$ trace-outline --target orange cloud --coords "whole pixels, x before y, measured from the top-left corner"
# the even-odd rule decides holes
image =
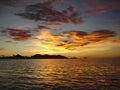
[[[5,50],[5,48],[0,48],[0,51]]]
[[[47,50],[51,48],[58,51],[61,50],[59,51],[63,50],[68,52],[70,51],[74,51],[82,49],[87,46],[93,45],[105,42],[110,42],[110,40],[113,44],[114,40],[111,41],[110,37],[111,38],[116,37],[115,33],[113,31],[105,30],[97,30],[99,31],[95,31],[91,33],[87,33],[82,31],[73,31],[60,33],[59,35],[55,35],[50,32],[52,31],[43,31],[39,33],[36,37],[39,41],[39,46],[41,46],[47,49]]]

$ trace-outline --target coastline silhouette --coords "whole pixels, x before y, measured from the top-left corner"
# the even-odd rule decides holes
[[[67,57],[60,55],[50,55],[44,54],[46,55],[36,54],[32,56],[23,56],[19,54],[16,55],[10,56],[1,56],[0,59],[67,59]]]

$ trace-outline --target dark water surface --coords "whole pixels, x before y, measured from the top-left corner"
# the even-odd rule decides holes
[[[66,59],[61,60],[57,59],[50,60],[44,59],[40,59],[42,60],[0,60],[0,90],[120,90],[120,60],[72,60]]]

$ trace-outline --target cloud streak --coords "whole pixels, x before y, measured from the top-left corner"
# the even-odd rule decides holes
[[[120,30],[120,24],[114,24],[113,26],[117,27],[115,28],[119,30]]]
[[[63,53],[74,52],[78,52],[91,49],[94,50],[100,50],[101,47],[103,51],[106,47],[104,48],[105,43],[109,43],[106,45],[111,45],[107,47],[109,47],[113,45],[114,44],[118,46],[118,43],[120,43],[120,41],[117,37],[116,33],[110,30],[97,30],[90,33],[83,31],[69,31],[58,33],[56,33],[50,30],[51,29],[45,29],[44,27],[40,27],[44,29],[40,30],[26,30],[16,29],[8,28],[4,30],[0,31],[1,34],[6,34],[7,38],[10,40],[20,42],[24,42],[30,40],[31,42],[31,48],[34,49],[30,51],[33,52],[38,52],[42,51],[45,54]],[[11,42],[6,42],[9,43]]]
[[[0,31],[1,35],[2,35],[2,34],[7,36],[7,38],[8,36],[10,40],[11,39],[15,41],[26,41],[30,39],[31,39],[32,36],[30,31],[26,30],[19,29],[7,28],[7,29]]]
[[[21,30],[17,29],[8,29],[9,33],[13,40],[18,41],[25,41],[31,39],[31,36],[28,31]]]
[[[120,10],[120,1],[118,0],[86,0],[83,4],[87,9],[87,13],[92,14],[100,14],[104,13],[115,10]]]
[[[55,35],[53,34],[49,31],[44,31],[37,35],[36,37],[40,42],[38,43],[42,46],[43,44],[45,47],[62,48],[60,49],[71,50],[76,50],[84,47],[85,46],[91,45],[96,43],[100,43],[104,41],[110,41],[110,39],[108,39],[116,36],[114,32],[113,31],[105,30],[97,30],[99,31],[95,31],[91,33],[87,33],[82,31],[74,31],[64,32],[58,35]]]
[[[14,40],[15,41],[25,41],[33,39],[37,39],[40,40],[41,43],[46,44],[57,46],[70,46],[72,43],[72,45],[83,46],[93,43],[94,43],[106,40],[107,39],[112,37],[116,37],[116,36],[115,32],[108,30],[97,30],[90,33],[89,33],[82,31],[72,31],[62,32],[58,34],[53,34],[53,32],[48,28],[43,26],[39,26],[39,30],[28,30],[18,29],[8,28],[4,30],[1,30],[0,33],[1,37],[5,35],[6,36],[10,39]]]

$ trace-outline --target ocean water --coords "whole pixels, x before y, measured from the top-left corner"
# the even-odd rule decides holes
[[[25,60],[0,60],[0,90],[120,90],[120,60],[90,60],[66,59],[51,59],[31,60],[27,59]]]

